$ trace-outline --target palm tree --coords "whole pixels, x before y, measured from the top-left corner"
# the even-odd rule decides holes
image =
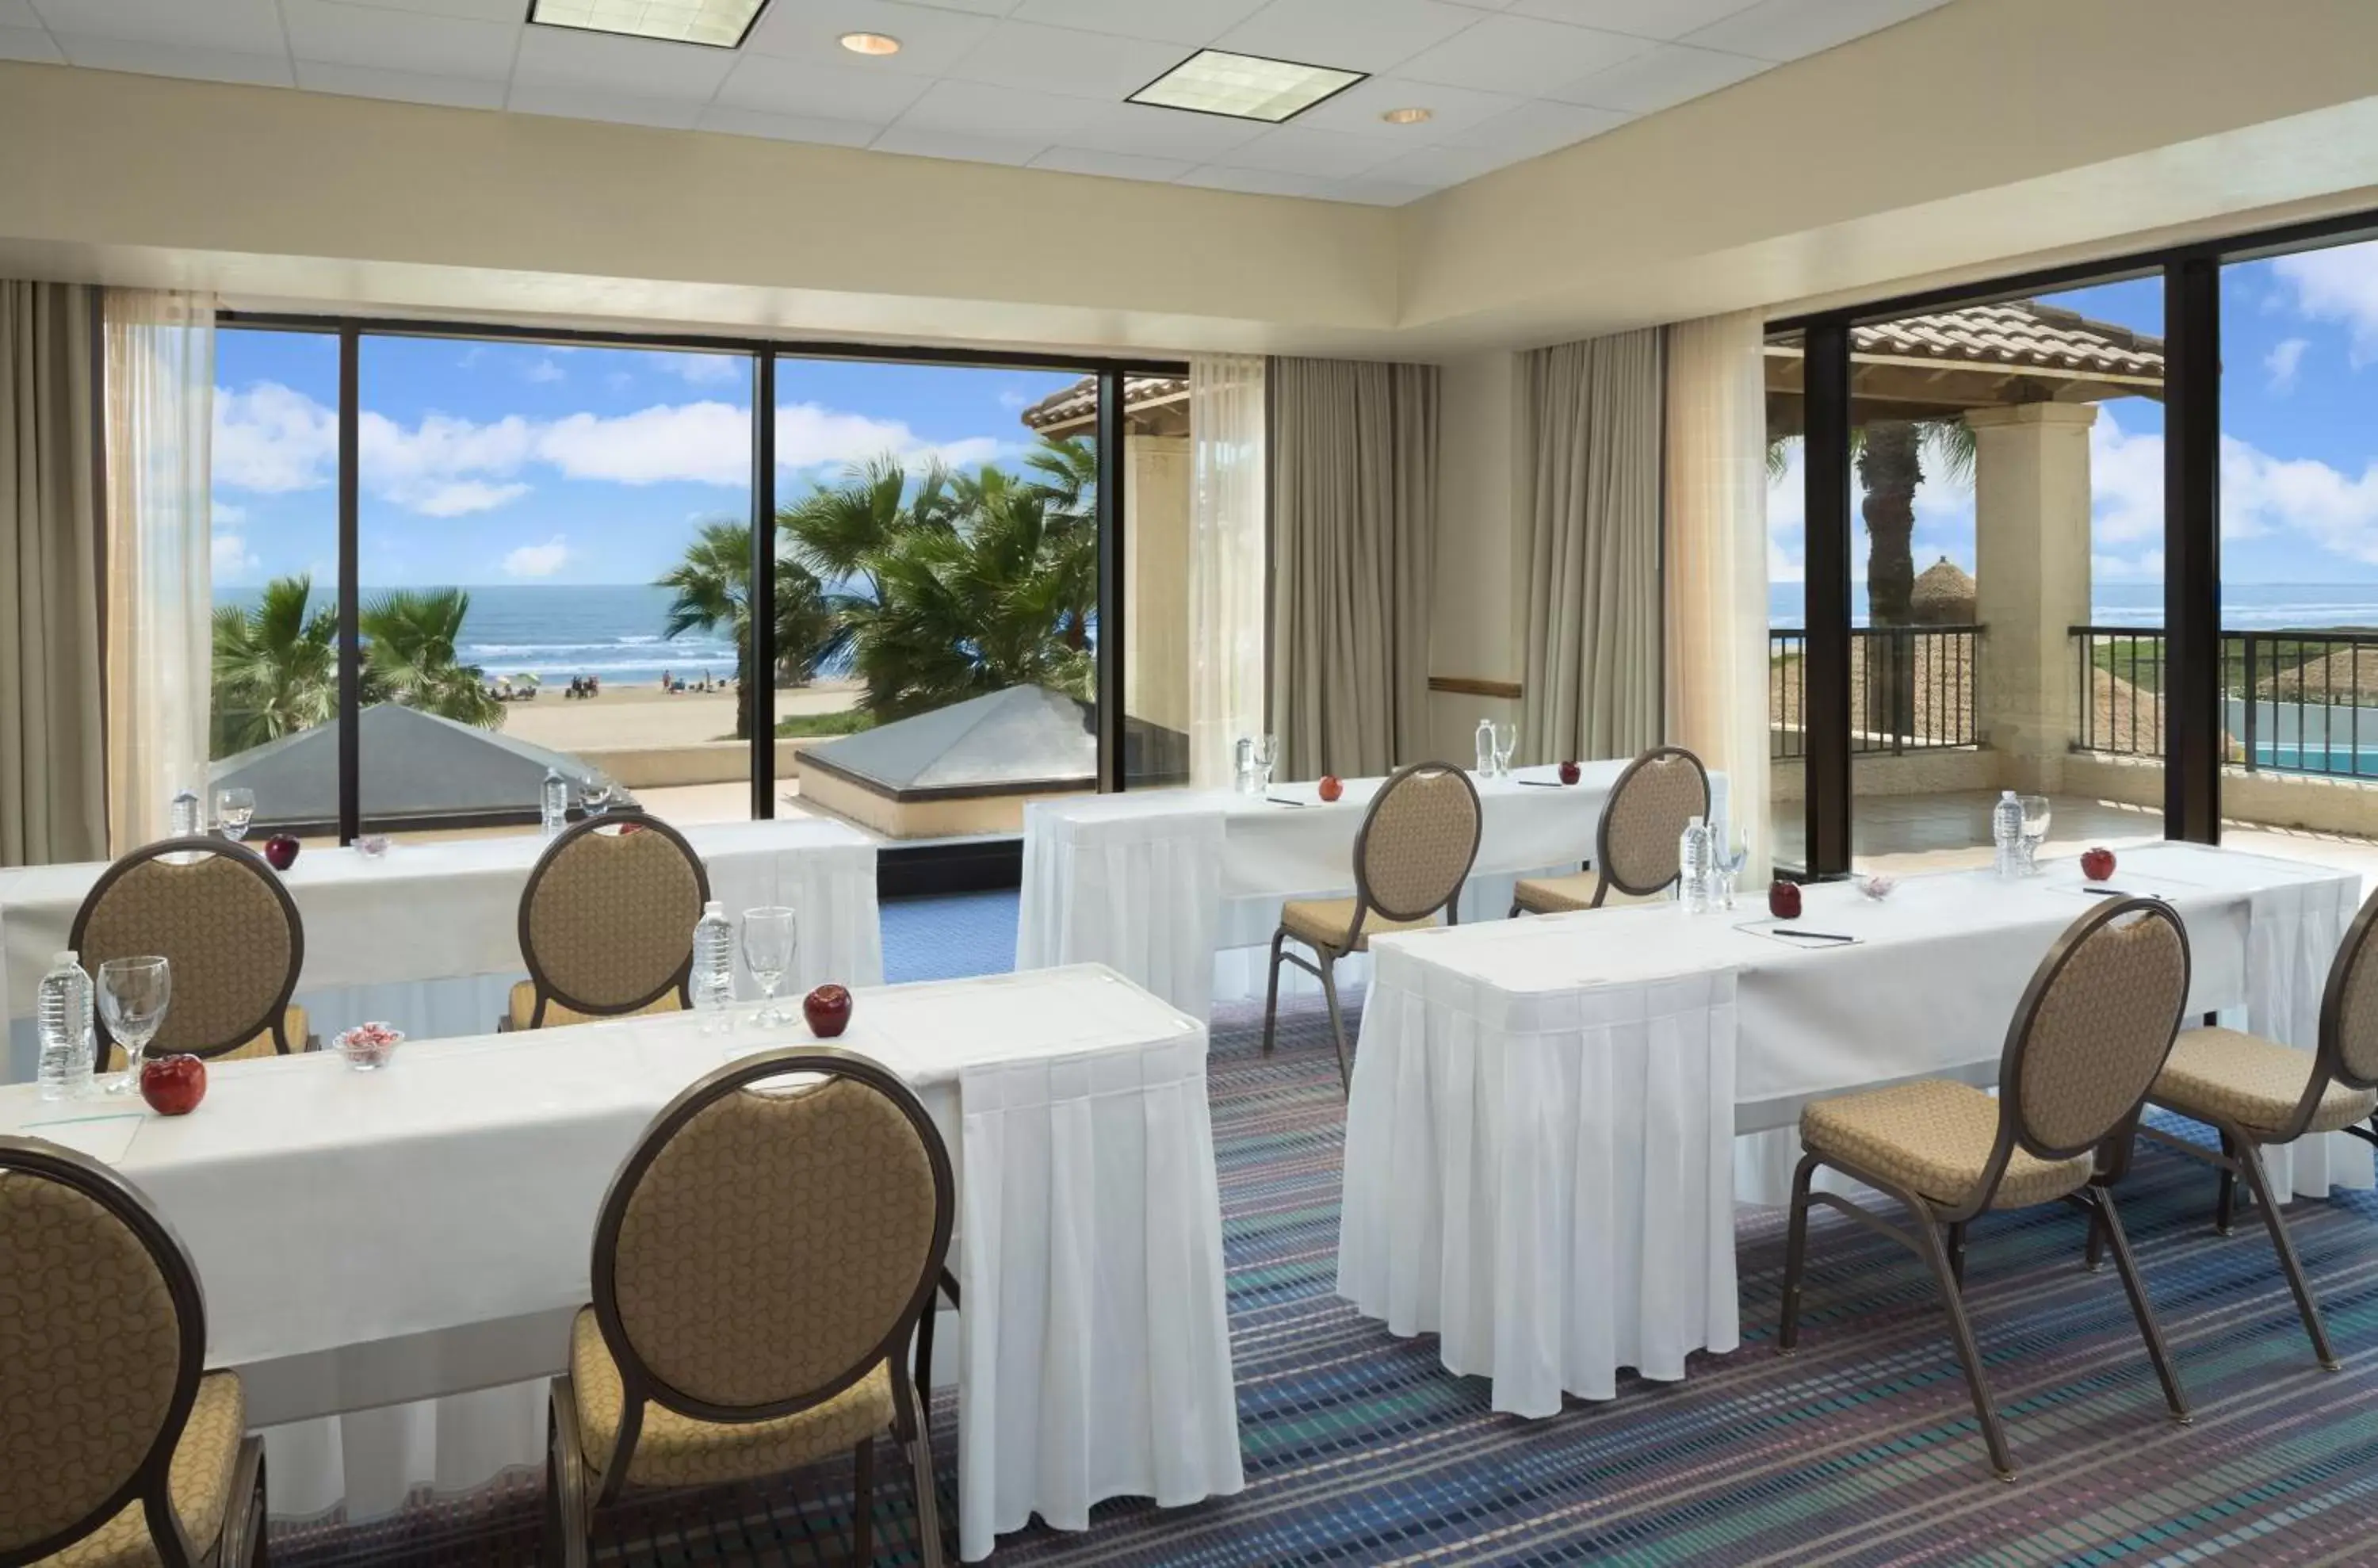
[[[751,680],[751,532],[749,525],[719,520],[703,525],[678,565],[657,580],[657,585],[677,591],[668,610],[664,634],[673,638],[696,630],[712,633],[731,627],[736,647],[738,684],[737,739],[750,738],[755,688]],[[797,682],[805,682],[838,659],[847,645],[847,633],[814,574],[781,550],[776,561],[775,644],[778,671]]]
[[[500,727],[506,709],[488,689],[481,667],[459,663],[458,649],[470,602],[468,593],[459,588],[393,589],[362,609],[359,618],[365,665],[381,698],[485,729]]]
[[[305,574],[270,580],[254,607],[221,606],[213,613],[210,732],[210,754],[218,758],[331,721],[338,709],[337,616],[328,607],[307,613],[311,577]]]
[[[1915,572],[1912,555],[1915,497],[1925,476],[1922,459],[1928,452],[1949,477],[1961,483],[1971,478],[1976,452],[1973,430],[1961,416],[1925,420],[1870,420],[1852,436],[1855,462],[1867,494],[1861,509],[1870,539],[1868,581],[1869,622],[1878,625],[1903,625],[1910,621]]]

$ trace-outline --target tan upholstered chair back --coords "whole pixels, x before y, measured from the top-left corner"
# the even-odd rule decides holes
[[[882,1066],[851,1053],[813,1049],[763,1054],[715,1072],[660,1114],[614,1185],[598,1226],[594,1266],[595,1311],[615,1357],[631,1381],[647,1381],[646,1395],[687,1413],[718,1420],[771,1418],[834,1396],[906,1345],[939,1279],[953,1224],[954,1186],[946,1148],[916,1095]]]
[[[171,1004],[149,1052],[217,1055],[246,1044],[269,1029],[282,1035],[286,1009],[303,965],[303,935],[297,911],[278,876],[256,851],[228,840],[192,837],[152,843],[120,858],[95,884],[77,914],[69,942],[94,982],[104,959],[161,954],[171,961]],[[102,1061],[111,1043],[102,1019],[97,1025]],[[301,1050],[305,1042],[282,1039],[280,1050]]]
[[[2324,999],[2320,1042],[2322,1062],[2331,1076],[2358,1090],[2378,1086],[2378,893],[2372,894],[2350,924],[2331,970]]]
[[[2192,966],[2183,923],[2168,905],[2147,899],[2113,899],[2083,916],[2059,938],[2035,976],[2013,1019],[2001,1066],[2001,1114],[2013,1114],[2018,1140],[2029,1152],[2044,1158],[2067,1158],[2097,1145],[2136,1113],[2168,1055],[2186,1007]]]
[[[205,1350],[203,1313],[194,1275],[172,1236],[135,1191],[96,1162],[33,1139],[0,1138],[0,1562],[38,1560],[102,1526],[138,1495],[162,1495],[166,1466],[196,1397]]]
[[[548,998],[584,1014],[622,1014],[638,1010],[684,984],[691,967],[692,931],[710,895],[706,872],[698,855],[677,830],[645,814],[615,812],[571,826],[541,856],[523,890],[519,926],[522,957],[538,991],[540,1012]]]
[[[1677,880],[1679,841],[1691,817],[1710,814],[1710,788],[1705,767],[1693,753],[1679,747],[1659,747],[1640,754],[1621,775],[1609,796],[1597,834],[1598,867],[1603,884],[1637,897],[1658,893]]]
[[[1455,901],[1477,854],[1483,818],[1475,787],[1459,768],[1436,762],[1409,766],[1390,776],[1373,801],[1355,842],[1355,870],[1362,899],[1393,920],[1418,920]]]

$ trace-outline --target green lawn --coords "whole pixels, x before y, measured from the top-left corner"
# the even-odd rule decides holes
[[[859,708],[836,712],[798,715],[781,718],[775,729],[777,738],[798,738],[850,734],[872,728],[875,721],[872,715]]]

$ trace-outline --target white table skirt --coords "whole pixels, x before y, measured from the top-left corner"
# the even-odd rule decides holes
[[[519,897],[546,840],[522,835],[397,844],[377,862],[350,849],[318,848],[306,851],[284,877],[304,925],[306,954],[296,999],[323,1037],[364,1019],[389,1020],[417,1039],[484,1032],[503,1011],[510,985],[526,975],[517,939]],[[874,842],[843,823],[812,816],[770,822],[700,825],[684,830],[708,871],[713,893],[732,915],[765,904],[783,904],[799,911],[799,941],[789,995],[831,979],[856,986],[881,983],[883,968]],[[0,995],[6,997],[12,1047],[0,1067],[0,1083],[30,1078],[36,1051],[31,1017],[38,983],[54,952],[66,947],[75,913],[105,865],[82,863],[0,871]],[[757,995],[747,974],[742,994]]]
[[[1099,1500],[1141,1494],[1171,1505],[1242,1490],[1215,1172],[1205,1092],[1205,1028],[1103,970],[1067,970],[862,992],[843,1045],[883,1060],[917,1086],[949,1140],[959,1180],[959,1224],[951,1259],[965,1292],[958,1343],[961,1549],[971,1561],[1037,1512],[1053,1526],[1080,1529]],[[584,1302],[594,1213],[611,1176],[655,1111],[725,1056],[725,1043],[680,1017],[632,1019],[554,1031],[408,1043],[387,1071],[361,1075],[323,1055],[222,1065],[199,1112],[173,1121],[102,1104],[43,1105],[25,1085],[0,1091],[0,1127],[72,1141],[109,1158],[151,1194],[191,1251],[208,1296],[210,1364],[239,1367],[326,1354],[335,1391],[340,1359],[426,1335],[399,1359],[410,1399],[551,1375],[565,1360],[563,1326],[507,1363],[473,1350],[473,1333]],[[361,1447],[417,1464],[431,1437],[446,1485],[486,1478],[446,1454],[458,1442],[500,1463],[524,1434],[520,1399],[500,1387],[465,1402],[346,1423],[344,1463]],[[807,1040],[798,1027],[735,1036],[740,1050]],[[258,1423],[313,1412],[251,1405]],[[541,1453],[541,1416],[525,1457]]]
[[[1739,1342],[1732,1249],[1738,1132],[1768,1130],[1741,1166],[1768,1182],[1796,1155],[1796,1113],[1808,1098],[1908,1078],[1949,1074],[1990,1083],[2010,1018],[2042,954],[2091,905],[2070,862],[2012,885],[1978,872],[1906,878],[1886,905],[1868,904],[1845,883],[1808,889],[1806,926],[1860,936],[1856,946],[1812,949],[1760,935],[1752,911],[1695,918],[1663,904],[1381,938],[1355,1061],[1349,1115],[1338,1291],[1398,1333],[1439,1333],[1447,1367],[1494,1379],[1494,1407],[1531,1417],[1555,1414],[1564,1393],[1606,1399],[1621,1369],[1675,1379],[1690,1349],[1730,1350]],[[2169,899],[2188,924],[2193,964],[2191,1013],[2240,1007],[2252,1026],[2307,1050],[2316,1038],[2319,984],[2359,899],[2355,875],[2176,844],[2124,853],[2119,884]],[[2334,1136],[2306,1140],[2294,1160],[2296,1182],[2371,1186],[2368,1150]]]
[[[1320,804],[1314,783],[1274,785],[1268,794],[1306,803],[1286,806],[1225,790],[1163,790],[1042,802],[1027,806],[1017,954],[1019,971],[1077,962],[1104,962],[1195,1017],[1208,1017],[1215,998],[1261,994],[1265,977],[1261,955],[1238,955],[1235,950],[1269,944],[1286,899],[1344,897],[1352,893],[1352,844],[1365,809],[1384,779],[1348,779],[1339,802]],[[1480,849],[1459,911],[1463,923],[1499,920],[1507,913],[1513,884],[1519,876],[1573,872],[1592,855],[1601,812],[1626,761],[1587,762],[1578,786],[1557,789],[1555,768],[1525,767],[1507,779],[1477,779],[1483,814]],[[1725,812],[1726,779],[1711,775],[1713,814]],[[1340,973],[1353,985],[1366,978],[1360,959]],[[1283,974],[1283,988],[1297,988],[1297,971]]]

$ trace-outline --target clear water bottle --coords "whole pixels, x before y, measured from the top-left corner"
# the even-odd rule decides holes
[[[734,999],[733,957],[735,943],[735,926],[717,899],[707,902],[693,932],[691,971],[689,983],[692,1005],[704,1018],[704,1031],[713,1031],[725,1026],[727,1012]]]
[[[1476,732],[1476,775],[1482,778],[1493,777],[1495,771],[1496,750],[1494,720],[1490,718],[1483,718],[1479,722]]]
[[[1702,816],[1692,816],[1679,839],[1679,895],[1687,913],[1697,915],[1708,912],[1711,906],[1716,857],[1712,834]]]
[[[566,825],[569,798],[569,784],[556,767],[549,767],[540,788],[540,814],[544,836],[550,838],[561,832]]]
[[[177,838],[195,837],[203,831],[203,812],[200,798],[194,790],[185,789],[174,794],[169,804],[169,836]]]
[[[2012,878],[2023,874],[2024,811],[2016,791],[2006,789],[1993,807],[1991,816],[1996,874],[2002,878]]]
[[[46,1102],[82,1097],[90,1092],[93,1077],[92,983],[74,951],[61,951],[54,956],[54,967],[40,981],[36,1007],[39,1052],[37,1073],[40,1098]]]

